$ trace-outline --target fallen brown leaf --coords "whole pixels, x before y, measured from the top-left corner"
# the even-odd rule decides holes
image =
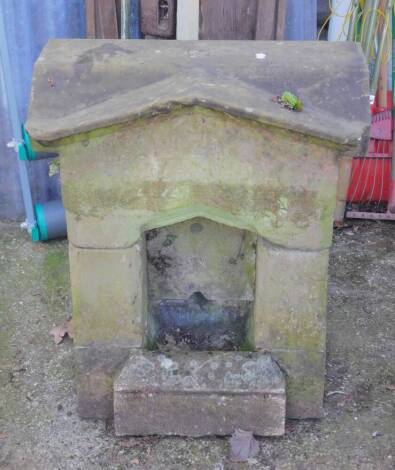
[[[138,465],[140,463],[139,459],[136,458],[131,460],[131,464]]]
[[[70,317],[61,324],[52,328],[49,333],[53,337],[55,344],[59,344],[63,341],[66,336],[69,336],[72,340],[74,336],[72,322],[72,318]]]
[[[346,224],[342,221],[334,221],[333,225],[335,229],[341,229],[346,227]]]
[[[4,439],[8,437],[7,433],[0,432],[0,439]]]
[[[387,388],[388,390],[395,391],[395,384],[390,384],[392,385],[388,385]]]

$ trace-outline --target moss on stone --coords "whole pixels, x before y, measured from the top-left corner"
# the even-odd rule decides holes
[[[54,301],[57,297],[61,297],[68,294],[70,281],[69,278],[69,266],[68,257],[66,249],[55,249],[57,250],[47,252],[43,260],[42,273],[43,288],[46,296],[49,301]]]
[[[110,242],[116,246],[130,246],[139,239],[141,232],[200,216],[235,227],[251,231],[277,243],[297,243],[299,248],[305,246],[303,234],[310,229],[309,239],[314,235],[316,246],[330,246],[331,214],[334,207],[337,175],[335,157],[339,150],[322,142],[301,135],[198,107],[178,109],[169,114],[134,121],[129,124],[87,133],[84,138],[75,136],[64,140],[59,147],[61,154],[61,169],[63,200],[69,216],[68,224],[72,239],[74,222],[79,224],[79,238],[88,230],[89,218],[103,225],[99,232],[110,231],[109,225],[116,223],[119,229]],[[125,220],[122,226],[115,220],[117,211]],[[76,244],[84,246],[79,239]]]

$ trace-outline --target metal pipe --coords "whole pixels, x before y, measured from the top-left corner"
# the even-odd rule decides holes
[[[131,7],[130,0],[121,0],[121,20],[120,35],[121,39],[126,39],[130,38],[130,23]]]
[[[11,73],[11,66],[9,56],[7,37],[5,25],[5,13],[2,7],[3,4],[0,0],[0,64],[3,75],[7,99],[7,104],[10,117],[13,135],[13,140],[7,145],[15,149],[18,165],[18,169],[26,218],[25,223],[21,225],[27,229],[33,240],[37,241],[39,236],[33,206],[29,180],[27,171],[26,162],[20,160],[18,156],[20,146],[23,145],[22,131],[13,84],[13,79]]]
[[[44,241],[57,238],[63,238],[67,236],[67,231],[65,211],[61,200],[55,200],[40,204],[35,204],[34,208],[40,235],[40,240]]]

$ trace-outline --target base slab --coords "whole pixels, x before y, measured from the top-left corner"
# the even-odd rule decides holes
[[[136,351],[131,354],[114,383],[114,409],[115,429],[116,435],[182,435],[186,436],[229,435],[237,428],[253,431],[255,435],[270,436],[278,436],[284,433],[286,401],[285,394],[285,381],[282,372],[269,354],[236,352],[176,352],[164,354],[160,353]]]

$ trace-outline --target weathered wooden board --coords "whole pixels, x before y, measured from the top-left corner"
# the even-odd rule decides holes
[[[175,0],[145,0],[140,2],[140,24],[141,32],[146,35],[163,38],[174,38],[176,31],[176,4]]]
[[[86,32],[87,38],[91,39],[95,38],[96,33],[95,18],[95,0],[87,0],[85,1],[86,11],[86,24],[87,30]]]
[[[257,8],[257,0],[217,0],[213,2],[212,0],[201,0],[200,5],[200,13],[201,17],[200,30],[200,39],[234,39],[232,40],[254,39]]]
[[[86,0],[86,12],[87,34],[87,38],[112,39],[118,39],[118,25],[116,4],[115,0]]]
[[[231,39],[235,40],[256,39],[283,39],[284,35],[286,4],[286,0],[217,0],[214,2],[211,0],[201,0],[200,5],[200,39]]]

